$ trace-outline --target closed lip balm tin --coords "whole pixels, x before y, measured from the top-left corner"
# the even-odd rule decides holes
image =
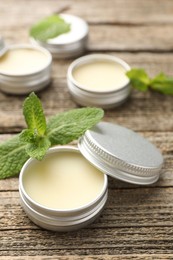
[[[130,66],[126,62],[119,58],[112,55],[102,54],[90,54],[77,59],[71,63],[68,69],[67,76],[67,84],[69,91],[73,97],[74,101],[80,105],[85,106],[94,106],[101,107],[106,109],[109,108],[113,108],[118,106],[125,102],[129,96],[131,91],[130,81],[125,74],[126,71],[130,70]],[[109,83],[105,82],[105,86],[100,89],[95,89],[94,82],[93,85],[93,89],[83,85],[85,82],[81,83],[77,81],[74,74],[76,70],[78,70],[84,66],[93,66],[94,63],[98,64],[101,63],[106,63],[111,64],[115,66],[115,76],[116,74],[116,66],[124,70],[123,75],[121,71],[120,72],[124,79],[120,85],[116,87],[116,77],[115,80],[115,87],[110,88]],[[105,81],[105,75],[109,69],[102,69],[100,72],[98,71],[97,79],[100,81]],[[90,71],[86,77],[90,78],[90,81],[93,82],[93,77],[95,77],[92,72],[92,67]],[[107,76],[109,80],[109,75],[107,75]],[[81,74],[79,70],[79,75]],[[104,84],[101,82],[102,86]]]
[[[151,143],[140,135],[129,129],[115,124],[105,122],[101,122],[89,130],[79,139],[78,145],[79,149],[69,146],[56,147],[49,149],[48,154],[52,153],[56,153],[64,151],[68,152],[70,151],[82,154],[87,161],[104,174],[104,183],[103,188],[98,196],[86,205],[73,209],[65,210],[48,208],[34,201],[27,193],[24,187],[24,179],[26,172],[26,170],[35,159],[30,159],[26,162],[21,171],[19,181],[19,191],[21,200],[21,204],[29,218],[36,224],[46,229],[58,231],[70,231],[82,228],[93,222],[100,214],[104,207],[107,200],[108,192],[107,179],[107,175],[123,181],[135,184],[146,185],[154,183],[158,180],[163,163],[163,158],[159,150]]]
[[[69,32],[60,35],[56,37],[43,42],[38,40],[34,38],[30,38],[31,43],[35,45],[39,45],[49,50],[54,58],[70,58],[78,56],[82,54],[85,50],[87,46],[87,43],[89,30],[87,22],[82,19],[82,18],[72,15],[62,13],[58,15],[65,20],[65,22],[69,23],[71,28]]]
[[[34,61],[31,65],[34,69],[30,71],[24,73],[19,71],[16,73],[11,70],[8,73],[8,70],[4,70],[0,69],[0,90],[1,90],[6,93],[13,94],[27,94],[33,91],[37,92],[38,91],[44,88],[50,83],[51,79],[51,73],[52,57],[49,51],[41,47],[33,46],[30,44],[15,44],[17,45],[5,46],[6,50],[6,52],[0,59],[1,59],[11,51],[17,51],[28,50],[37,52],[45,56],[45,62],[39,66],[34,68]],[[16,58],[17,60],[17,55]]]

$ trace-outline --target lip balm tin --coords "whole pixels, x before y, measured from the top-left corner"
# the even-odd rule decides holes
[[[0,54],[1,56],[1,52],[3,49],[5,47],[3,38],[0,36]]]
[[[104,62],[113,62],[113,63],[121,65],[125,70],[126,71],[130,70],[130,67],[126,62],[119,58],[112,55],[102,54],[90,54],[77,59],[71,63],[71,64],[68,69],[67,76],[67,83],[69,91],[73,97],[74,101],[80,105],[85,106],[95,106],[105,108],[105,109],[110,108],[116,107],[124,103],[130,94],[131,89],[130,84],[130,80],[127,80],[127,83],[114,90],[110,91],[92,91],[85,88],[77,82],[73,76],[73,73],[75,69],[80,67],[82,65],[94,62]]]
[[[38,46],[34,46],[26,44],[17,44],[19,45],[4,46],[6,47],[8,53],[8,50],[19,50],[24,49],[37,50],[45,55],[46,55],[47,59],[45,66],[43,66],[39,69],[37,69],[31,73],[27,73],[23,74],[23,73],[15,75],[15,72],[14,74],[0,71],[0,90],[1,90],[6,93],[13,94],[25,94],[29,93],[33,91],[38,91],[42,89],[48,85],[50,83],[51,79],[51,71],[52,57],[48,50]]]
[[[104,175],[104,182],[103,187],[99,195],[93,200],[89,203],[78,208],[66,210],[48,208],[36,202],[32,199],[28,195],[25,190],[23,183],[23,178],[25,173],[25,169],[32,163],[34,159],[29,159],[25,164],[22,169],[20,174],[19,185],[19,189],[21,201],[21,205],[30,219],[36,224],[44,228],[49,230],[60,231],[71,231],[82,228],[95,220],[100,214],[106,202],[107,198],[107,177],[108,176]],[[70,146],[66,146],[64,147],[56,147],[49,149],[48,153],[49,155],[55,153],[62,152],[68,152],[81,153],[77,148]]]
[[[70,58],[78,56],[82,54],[86,48],[89,30],[88,25],[84,20],[79,17],[73,15],[65,14],[59,14],[59,16],[63,18],[66,22],[70,24],[71,28],[69,32],[60,35],[52,39],[50,39],[44,42],[33,38],[30,39],[32,44],[37,45],[39,45],[49,50],[54,58]]]
[[[53,210],[38,204],[29,197],[26,192],[23,185],[23,178],[26,169],[34,159],[30,159],[26,162],[21,171],[19,181],[19,188],[21,203],[26,213],[33,222],[42,227],[47,229],[61,231],[69,231],[78,229],[84,227],[96,219],[103,209],[107,199],[108,188],[107,185],[107,175],[123,181],[135,184],[146,185],[154,183],[158,180],[163,163],[163,158],[159,150],[147,140],[131,130],[118,125],[105,122],[101,122],[91,129],[86,131],[84,135],[79,139],[78,146],[79,150],[73,147],[56,147],[49,149],[48,153],[53,153],[59,151],[72,151],[80,153],[94,166],[104,174],[104,186],[102,192],[95,200],[84,206],[73,210]]]

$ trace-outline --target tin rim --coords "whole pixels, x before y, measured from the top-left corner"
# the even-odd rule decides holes
[[[7,47],[7,53],[8,51],[8,50],[19,49],[26,49],[24,48],[28,49],[37,50],[43,53],[47,56],[48,59],[45,65],[40,68],[33,71],[33,72],[22,74],[14,74],[6,72],[5,72],[2,70],[0,70],[0,75],[8,76],[11,77],[11,76],[14,77],[23,77],[32,75],[42,72],[42,71],[50,66],[52,62],[52,56],[50,52],[46,49],[42,47],[38,46],[34,46],[30,44],[13,44],[15,45],[11,45]]]
[[[34,205],[41,209],[48,210],[48,211],[56,213],[57,212],[63,213],[77,212],[88,208],[93,205],[102,198],[105,193],[107,189],[108,183],[107,175],[102,172],[100,173],[102,173],[104,177],[104,181],[103,186],[100,192],[96,198],[90,202],[82,206],[70,209],[63,209],[59,208],[55,209],[44,206],[34,200],[26,193],[23,183],[23,177],[25,173],[25,169],[27,168],[29,164],[36,160],[37,159],[29,158],[23,166],[20,173],[19,180],[19,186],[21,191],[28,200],[29,201]],[[79,149],[75,147],[71,146],[65,146],[61,147],[57,146],[58,147],[53,147],[49,149],[46,155],[53,153],[56,153],[64,151],[64,152],[69,151],[80,153],[83,156]],[[85,157],[84,158],[90,163]]]
[[[76,87],[86,92],[94,93],[99,94],[107,94],[116,93],[120,91],[129,86],[130,82],[130,81],[127,77],[127,83],[124,85],[122,85],[116,89],[109,91],[97,91],[95,90],[93,91],[90,89],[85,88],[74,79],[73,75],[73,71],[76,67],[80,67],[80,65],[86,64],[91,62],[94,61],[110,61],[120,65],[127,71],[128,71],[131,69],[129,65],[123,60],[115,56],[107,54],[90,54],[81,57],[73,61],[70,65],[67,72],[67,77],[75,86]]]

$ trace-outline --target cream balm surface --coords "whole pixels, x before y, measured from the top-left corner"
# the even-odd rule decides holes
[[[36,49],[28,48],[13,48],[15,49],[10,49],[1,57],[0,58],[0,72],[7,74],[17,75],[21,75],[33,73],[36,71],[38,71],[44,67],[45,67],[48,62],[48,57],[43,52]]]
[[[118,89],[127,84],[129,80],[125,74],[126,72],[125,68],[124,68],[119,64],[115,62],[108,60],[101,60],[97,61],[93,61],[82,64],[78,66],[74,69],[72,73],[75,80],[78,84],[78,85],[84,89],[91,91],[103,92],[112,91],[116,89]]]
[[[78,208],[84,206],[94,200],[100,195],[103,190],[104,184],[104,174],[102,173],[89,163],[79,152],[69,151],[63,151],[55,153],[49,154],[40,162],[34,160],[26,169],[26,171],[23,177],[23,184],[25,191],[31,199],[43,206],[53,209],[68,210]]]

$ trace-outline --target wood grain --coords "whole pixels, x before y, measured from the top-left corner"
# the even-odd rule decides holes
[[[143,93],[133,90],[130,98],[125,104],[118,108],[110,110],[105,110],[105,121],[117,123],[135,130],[155,144],[163,154],[165,162],[158,182],[149,186],[138,186],[109,178],[109,197],[105,208],[100,217],[91,225],[84,229],[70,233],[50,232],[39,228],[30,221],[20,206],[18,188],[18,177],[0,180],[0,260],[26,260],[36,259],[51,260],[56,259],[69,260],[124,259],[155,260],[173,259],[173,152],[173,97],[158,94],[151,92]],[[132,67],[145,68],[151,77],[162,71],[172,76],[173,60],[173,36],[172,32],[173,16],[173,0],[147,0],[143,1],[135,0],[77,0],[66,0],[62,1],[48,0],[7,0],[0,2],[0,32],[8,44],[29,42],[28,32],[32,24],[42,18],[54,12],[64,12],[80,16],[88,22],[90,31],[88,45],[86,53],[110,53],[123,59]],[[52,81],[51,86],[38,93],[43,105],[47,117],[79,106],[72,100],[67,88],[66,77],[68,67],[73,59],[53,60]],[[0,144],[26,127],[22,113],[22,104],[26,96],[6,95],[0,91]]]
[[[3,27],[13,26],[15,21],[15,23],[21,24],[26,27],[41,18],[57,11],[61,11],[83,17],[86,20],[91,24],[101,24],[105,23],[112,24],[124,24],[128,25],[133,24],[137,25],[144,24],[162,24],[173,23],[172,8],[173,10],[173,2],[170,0],[148,0],[144,1],[132,0],[106,0],[108,1],[100,0],[98,5],[98,0],[88,0],[87,2],[83,0],[76,1],[74,0],[62,0],[64,1],[45,0],[29,1],[30,12],[26,7],[26,0],[18,0],[18,5],[15,6],[13,0],[7,0],[5,1],[1,1],[0,5],[1,7],[1,18],[4,22],[8,14],[8,23],[4,23]]]
[[[107,204],[104,210],[99,218],[91,225],[89,229],[123,228],[156,227],[170,227],[170,231],[173,230],[173,203],[172,199],[173,195],[173,187],[163,188],[165,189],[159,188],[152,189],[146,187],[141,190],[139,187],[127,189],[122,190],[113,185],[113,181],[109,188],[109,194]],[[34,229],[40,229],[31,222],[23,211],[20,205],[19,195],[18,192],[13,191],[9,191],[5,192],[1,192],[0,203],[0,215],[1,219],[0,226],[0,231],[21,230]],[[152,234],[150,234],[150,235],[152,239]]]
[[[23,256],[17,257],[19,256],[13,256],[13,260],[29,260],[33,259],[38,260],[42,259],[43,260],[57,260],[57,256],[59,260],[74,260],[98,260],[96,259],[103,260],[133,260],[137,259],[142,260],[154,260],[152,259],[159,260],[164,260],[168,259],[172,260],[173,256],[172,254],[152,254],[152,256],[149,254],[141,254],[143,255],[136,254],[132,254],[126,255],[128,254],[118,255],[110,255],[104,254],[102,255],[83,255],[77,256],[77,255],[59,256],[61,255],[55,256],[46,256],[42,255],[38,256]],[[3,260],[11,260],[11,257],[7,256],[3,256]]]
[[[88,51],[126,51],[137,52],[141,51],[166,52],[173,50],[173,44],[172,25],[160,25],[159,27],[155,25],[141,25],[140,27],[134,26],[130,26],[127,31],[127,26],[111,25],[90,25],[89,30],[89,40],[87,48]],[[29,37],[28,33],[29,31],[29,27],[24,31],[22,26],[17,25],[19,24],[14,24],[10,29],[6,28],[0,26],[0,28],[2,35],[6,40],[7,44],[14,44],[20,43],[19,36],[22,38],[25,43],[29,42]],[[11,34],[11,30],[19,32],[17,34]]]

